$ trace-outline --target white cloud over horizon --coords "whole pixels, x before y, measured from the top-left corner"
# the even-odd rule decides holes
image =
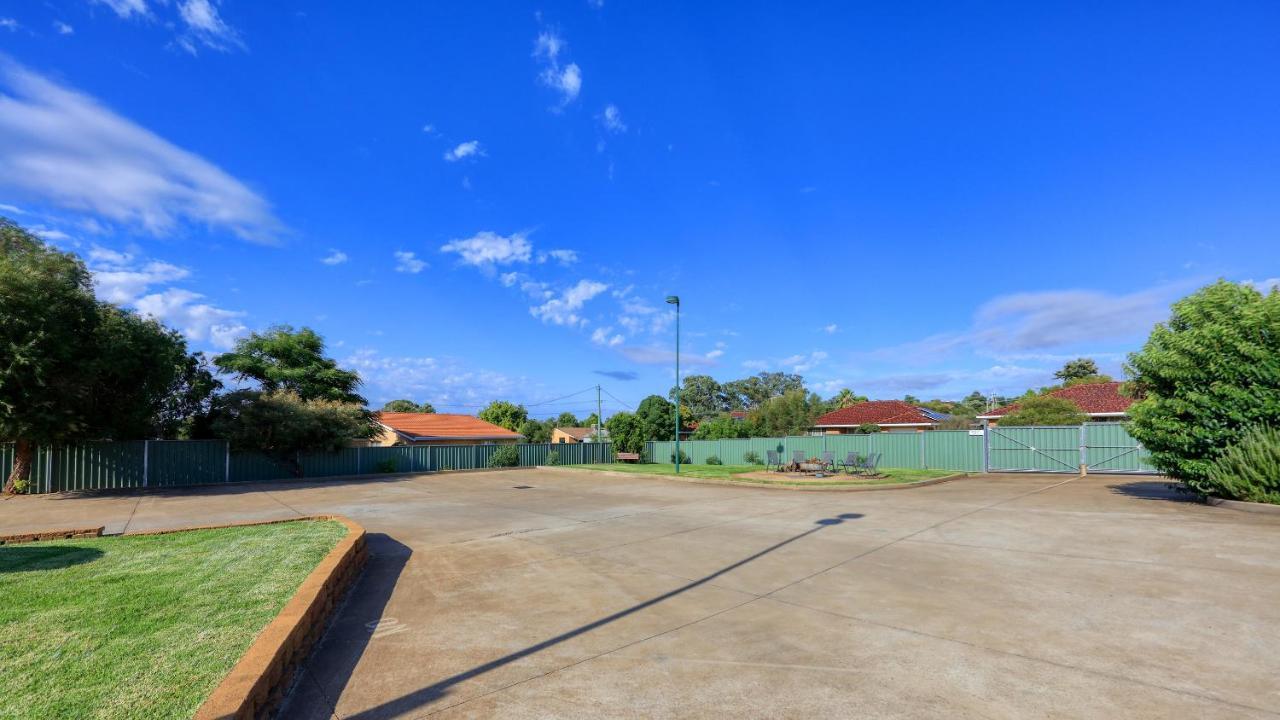
[[[558,297],[554,296],[539,305],[530,308],[530,312],[534,317],[551,324],[578,327],[586,325],[588,321],[579,314],[586,303],[608,289],[608,285],[593,280],[582,279],[576,284],[563,291]]]
[[[494,266],[518,263],[529,263],[533,255],[533,248],[526,235],[518,232],[505,237],[490,231],[482,231],[468,238],[451,240],[440,248],[441,252],[457,254],[461,264],[473,266],[490,271]]]

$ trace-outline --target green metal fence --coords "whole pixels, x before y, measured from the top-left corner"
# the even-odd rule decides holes
[[[476,469],[486,468],[498,445],[411,446],[347,448],[331,453],[300,453],[292,464],[258,454],[231,451],[225,441],[164,441],[96,442],[34,449],[30,493],[119,488],[196,486],[232,482],[271,482],[295,477],[294,468],[300,468],[304,478],[311,478]],[[605,443],[553,444],[518,444],[519,466],[545,465],[554,451],[560,464],[612,463],[612,445]],[[12,466],[14,450],[12,444],[0,444],[0,470],[6,478]]]
[[[1078,472],[1082,464],[1091,473],[1156,473],[1149,456],[1122,423],[1089,423],[1077,427],[998,427],[980,431],[941,431],[839,435],[818,435],[765,438],[681,441],[680,448],[692,464],[703,464],[714,455],[725,465],[747,465],[746,454],[753,451],[762,462],[767,459],[767,451],[776,451],[784,462],[790,461],[795,451],[802,451],[806,457],[821,457],[823,452],[832,452],[837,460],[844,460],[849,452],[860,454],[881,453],[881,467],[954,470],[971,472],[998,471]],[[669,463],[674,455],[674,441],[653,441],[646,444],[647,461]]]

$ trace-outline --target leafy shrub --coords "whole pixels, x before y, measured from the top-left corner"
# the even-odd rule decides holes
[[[515,467],[520,464],[520,458],[518,449],[513,445],[505,445],[498,448],[489,458],[488,464],[489,468]]]
[[[722,465],[722,462],[718,456],[713,455],[708,457],[705,461],[707,465]]]
[[[868,434],[881,432],[880,426],[872,423],[864,423],[856,427],[855,432],[861,434]]]
[[[553,450],[548,453],[544,462],[548,466],[560,465],[560,457],[558,451]]]
[[[1078,425],[1085,422],[1089,419],[1075,403],[1065,398],[1043,395],[1019,400],[1016,409],[1002,417],[999,424],[1007,426],[1051,426]]]
[[[759,455],[759,454],[754,451],[747,451],[744,455],[744,462],[751,465],[759,465],[764,464]]]
[[[397,463],[394,457],[379,461],[375,465],[375,471],[379,473],[393,473],[397,472]]]
[[[1248,431],[1239,442],[1229,447],[1208,467],[1209,494],[1236,500],[1280,504],[1280,429],[1260,425]]]
[[[689,464],[690,462],[689,456],[682,450],[680,453],[680,464]],[[674,465],[675,461],[675,452],[673,451],[670,455],[670,460]]]

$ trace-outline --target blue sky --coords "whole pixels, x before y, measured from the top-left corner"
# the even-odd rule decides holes
[[[534,404],[602,383],[608,412],[670,387],[674,331],[665,295],[683,297],[684,368],[728,380],[763,370],[800,372],[824,395],[846,386],[873,397],[959,397],[971,390],[1014,392],[1045,383],[1066,358],[1090,354],[1112,373],[1174,299],[1217,277],[1266,285],[1280,275],[1280,11],[1275,3],[1111,3],[1090,7],[1074,3],[672,3],[605,0],[552,3],[321,3],[184,0],[0,2],[0,211],[89,259],[101,295],[153,314],[187,333],[194,347],[217,351],[245,332],[278,323],[312,326],[325,335],[335,356],[362,371],[371,401],[407,396],[463,413],[498,397]],[[587,413],[587,396],[536,407]]]

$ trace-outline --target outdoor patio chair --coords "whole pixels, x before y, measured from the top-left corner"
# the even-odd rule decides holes
[[[882,457],[882,453],[870,453],[862,465],[863,474],[870,476],[876,474],[878,465]]]
[[[822,465],[829,470],[834,471],[835,465],[835,461],[834,452],[830,451],[823,451],[821,458]]]
[[[766,471],[773,469],[782,470],[782,463],[780,453],[773,450],[768,450],[766,453]]]
[[[794,450],[792,456],[792,464],[798,469],[801,464],[807,461],[805,450]]]
[[[856,452],[848,452],[844,461],[840,464],[840,468],[845,471],[852,473],[860,466],[861,458]]]

